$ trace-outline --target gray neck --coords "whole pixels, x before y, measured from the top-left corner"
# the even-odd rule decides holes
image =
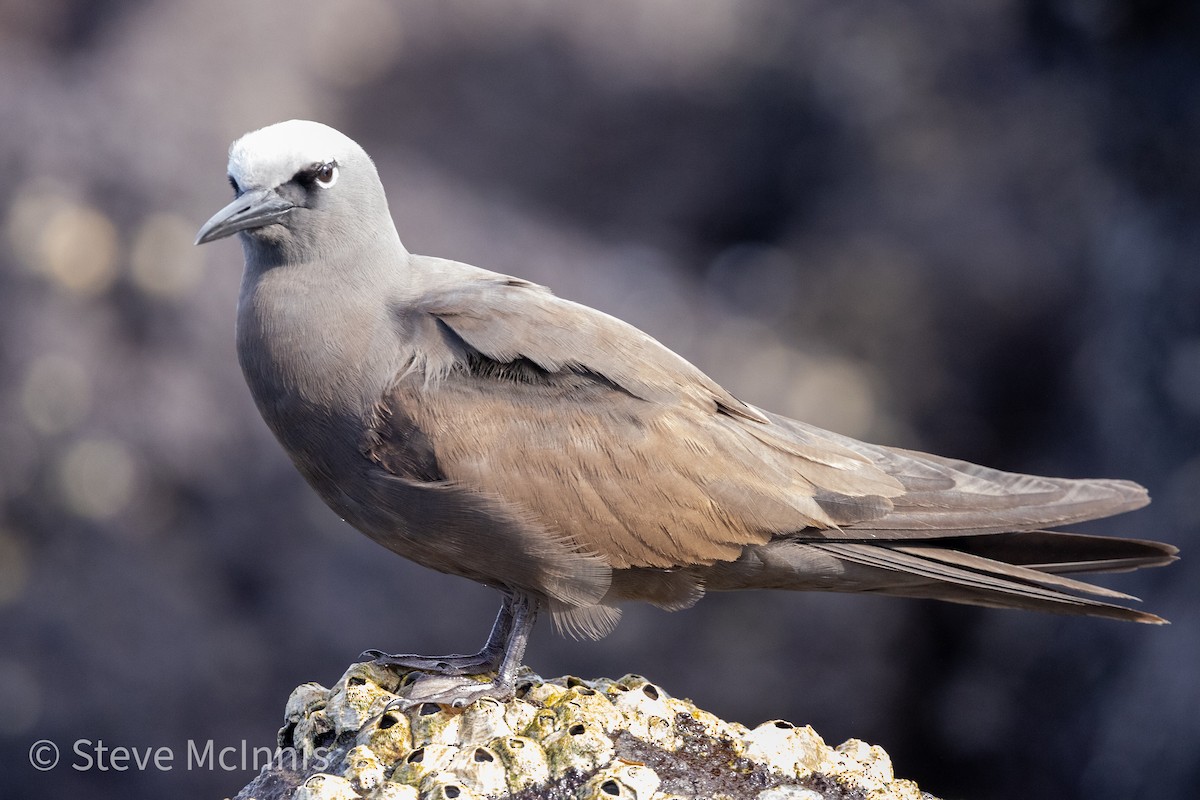
[[[354,458],[357,436],[337,434],[330,427],[351,426],[358,431],[399,371],[403,347],[398,344],[389,301],[404,278],[407,254],[396,240],[387,248],[371,248],[373,253],[395,253],[391,259],[363,258],[364,253],[348,252],[331,259],[324,256],[309,263],[248,262],[240,293],[237,326],[237,352],[247,382],[262,415],[278,437],[295,455],[302,471],[323,470],[321,464],[331,458]],[[343,454],[331,450],[339,446],[349,449]],[[299,462],[307,456],[311,461],[307,468]]]

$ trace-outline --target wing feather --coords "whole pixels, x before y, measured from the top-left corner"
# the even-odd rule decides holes
[[[847,524],[885,516],[904,487],[866,457],[816,432],[788,430],[757,409],[740,402],[697,369],[641,331],[601,312],[559,299],[541,287],[486,272],[475,281],[448,281],[445,291],[422,290],[418,307],[403,309],[402,331],[439,338],[413,350],[451,352],[436,375],[405,374],[383,399],[381,419],[410,419],[448,482],[506,501],[618,568],[672,568],[735,560],[747,544],[763,544],[779,533]],[[422,324],[421,314],[436,320],[436,325]]]
[[[408,420],[421,457],[395,463],[435,463],[448,485],[494,499],[621,574],[684,570],[685,580],[663,583],[662,602],[677,607],[694,601],[708,581],[715,588],[775,587],[856,590],[847,565],[857,565],[862,590],[926,596],[990,605],[1018,605],[1154,621],[1158,618],[1067,594],[1072,591],[1121,600],[1126,596],[1063,577],[1061,573],[1122,569],[1164,563],[1174,557],[1161,546],[1119,539],[1108,551],[1092,537],[1050,533],[1042,529],[1130,510],[1148,502],[1144,488],[1126,481],[1054,479],[1004,472],[930,454],[872,445],[754,408],[738,400],[686,361],[631,325],[520,280],[431,259],[410,304],[397,311],[398,331],[413,338],[412,353],[435,353],[403,374],[382,402],[382,419]],[[572,616],[568,608],[557,615],[567,628],[600,629],[611,616]],[[639,585],[614,577],[613,596],[639,596]],[[395,431],[375,434],[388,441]]]

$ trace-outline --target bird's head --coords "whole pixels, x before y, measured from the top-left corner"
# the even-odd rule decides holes
[[[291,120],[250,132],[233,143],[229,153],[228,176],[236,198],[207,221],[197,234],[196,245],[240,233],[249,258],[252,250],[259,261],[305,263],[380,235],[395,235],[381,182],[372,160],[357,143],[331,127],[312,121]]]

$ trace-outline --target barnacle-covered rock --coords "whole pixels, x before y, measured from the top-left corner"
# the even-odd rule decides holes
[[[395,674],[370,662],[366,662],[353,665],[332,688],[328,694],[326,713],[337,736],[347,731],[358,732],[367,720],[382,713],[389,703],[397,699],[396,690],[400,681]]]
[[[786,777],[804,778],[819,770],[822,765],[822,758],[829,749],[819,735],[809,726],[798,727],[782,720],[774,720],[759,725],[748,733],[743,740],[746,744],[745,756],[765,764],[774,771]]]
[[[462,710],[446,708],[433,703],[423,703],[410,710],[409,717],[411,733],[415,748],[425,744],[434,744],[455,746],[461,743],[460,729],[462,717]]]
[[[368,747],[360,745],[351,749],[346,756],[346,768],[344,777],[349,780],[354,791],[361,796],[366,796],[370,795],[380,788],[384,782],[385,774],[384,769],[375,753]]]
[[[850,739],[834,748],[832,752],[827,751],[823,753],[819,769],[835,777],[842,775],[854,776],[857,784],[869,792],[883,789],[894,782],[894,774],[890,758],[882,748],[856,739]]]
[[[613,685],[611,695],[614,707],[620,712],[625,729],[637,738],[651,742],[670,751],[676,749],[678,744],[674,721],[676,713],[664,691],[641,676],[627,675]]]
[[[486,698],[461,709],[427,703],[408,706],[403,702],[413,677],[368,663],[354,665],[329,689],[311,682],[296,689],[288,701],[278,744],[297,758],[279,758],[238,794],[239,800],[460,800],[514,797],[526,800],[542,797],[609,800],[680,800],[721,797],[731,800],[822,800],[853,797],[868,800],[932,800],[912,782],[896,779],[886,751],[854,739],[831,748],[810,728],[775,719],[752,728],[722,720],[639,675],[590,681],[571,676],[546,681],[526,670],[518,683],[517,696],[505,703]]]
[[[757,796],[755,800],[823,800],[824,796],[813,789],[791,785],[781,785],[766,789]]]
[[[440,773],[449,769],[450,764],[459,751],[457,746],[434,743],[427,743],[417,747],[395,766],[392,773],[392,780],[419,787],[429,775]]]
[[[550,708],[540,708],[534,713],[529,722],[522,731],[523,735],[541,743],[560,730],[559,715]]]
[[[463,741],[474,742],[482,742],[515,733],[506,713],[507,706],[492,698],[484,698],[462,709],[459,725],[459,735]],[[527,704],[512,704],[523,706]]]
[[[356,744],[365,745],[383,762],[396,765],[414,751],[411,729],[408,717],[399,710],[390,709],[367,721],[359,731],[355,740]]]
[[[457,775],[447,772],[438,772],[428,776],[422,781],[419,796],[420,800],[474,800],[486,796],[472,791]]]
[[[485,745],[462,747],[452,760],[449,769],[451,773],[476,794],[483,796],[498,796],[508,792],[508,784],[504,765],[496,751],[490,747]]]
[[[659,776],[651,769],[643,765],[629,763],[618,760],[615,764],[600,770],[584,784],[578,794],[579,800],[652,800],[661,783]]]
[[[330,691],[318,683],[305,683],[293,690],[285,706],[284,723],[277,735],[277,743],[280,749],[293,749],[299,752],[305,760],[313,757],[313,753],[319,741],[334,728],[325,712]]]
[[[302,684],[292,691],[285,706],[284,720],[285,728],[289,725],[293,727],[305,720],[314,712],[326,708],[330,691],[320,684],[313,682]]]
[[[353,787],[350,781],[343,777],[320,773],[311,776],[300,786],[296,789],[293,795],[294,800],[357,800],[360,796]]]
[[[420,795],[417,788],[406,784],[389,781],[381,786],[375,793],[367,796],[374,800],[419,800]]]
[[[584,723],[602,730],[607,733],[621,726],[622,714],[606,695],[588,686],[574,686],[569,691],[555,699],[548,707],[554,710],[558,718],[558,729],[568,728],[577,722]]]
[[[561,778],[571,772],[589,774],[611,761],[615,752],[614,742],[610,735],[599,725],[574,717],[568,724],[567,728],[556,731],[543,741],[552,775]]]
[[[494,740],[490,747],[499,755],[504,765],[508,790],[513,793],[520,792],[549,782],[551,775],[546,751],[535,741],[525,737],[513,736]]]

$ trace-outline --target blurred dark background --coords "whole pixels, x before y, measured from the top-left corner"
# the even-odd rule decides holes
[[[1192,798],[1200,779],[1200,583],[1194,551],[1200,508],[1200,6],[1183,0],[978,0],[968,3],[843,0],[612,0],[608,2],[284,1],[0,0],[0,587],[0,797],[225,797],[253,777],[248,771],[183,770],[185,743],[271,745],[290,689],[310,679],[330,686],[361,650],[463,651],[482,642],[498,600],[490,591],[395,559],[335,519],[302,483],[256,414],[236,366],[231,333],[242,256],[235,242],[192,248],[195,229],[227,200],[225,149],[242,132],[291,116],[323,120],[357,138],[376,158],[408,248],[527,277],[642,326],[747,400],[851,435],[1036,473],[1134,478],[1151,489],[1152,507],[1087,529],[1166,540],[1184,548],[1185,560],[1171,568],[1108,579],[1176,624],[1160,628],[886,599],[768,594],[713,596],[685,614],[630,607],[617,633],[599,644],[564,641],[540,627],[527,658],[544,675],[641,673],[722,716],[752,725],[775,717],[812,725],[832,744],[852,736],[885,746],[899,773],[939,796],[969,798]],[[174,772],[79,772],[70,747],[78,740],[176,751]],[[35,772],[26,753],[42,737],[64,749],[56,770]]]

